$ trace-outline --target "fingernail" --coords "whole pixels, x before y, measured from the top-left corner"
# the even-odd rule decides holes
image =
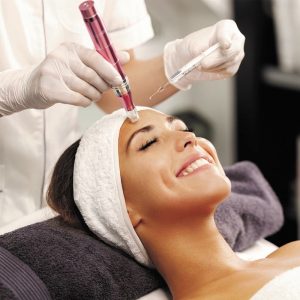
[[[226,49],[230,48],[231,44],[231,42],[229,41],[224,41],[222,44],[223,48]]]
[[[126,51],[121,51],[123,52],[119,52],[118,54],[119,60],[120,58],[120,63],[122,64],[126,64],[130,59],[130,54]]]
[[[114,77],[113,81],[113,85],[121,85],[123,81],[123,80],[120,75],[118,75]]]

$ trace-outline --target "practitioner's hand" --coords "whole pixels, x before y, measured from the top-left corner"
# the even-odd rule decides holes
[[[170,42],[165,46],[164,53],[164,62],[166,75],[169,77],[189,61],[200,54],[211,46],[218,42],[220,43],[220,48],[216,50],[204,59],[198,69],[194,70],[175,84],[176,87],[183,90],[190,88],[193,82],[201,80],[211,80],[222,79],[233,76],[237,71],[244,56],[244,47],[245,37],[239,30],[236,24],[233,20],[222,20],[214,25],[195,32],[190,34],[184,38]]]
[[[23,70],[11,72],[4,72],[3,80],[1,84],[0,97],[0,113],[3,102],[3,115],[29,108],[43,109],[51,106],[56,103],[62,103],[86,107],[93,101],[97,101],[101,98],[101,94],[112,86],[120,85],[122,80],[116,69],[99,54],[95,50],[89,49],[74,43],[64,43],[52,52],[37,66]],[[121,64],[126,63],[129,59],[129,54],[126,52],[117,52]]]

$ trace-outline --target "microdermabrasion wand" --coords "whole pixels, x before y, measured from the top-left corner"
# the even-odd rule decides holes
[[[116,55],[115,51],[108,37],[105,27],[103,23],[98,15],[94,6],[94,1],[86,1],[81,3],[79,7],[80,10],[89,33],[91,37],[96,50],[100,54],[115,67],[123,80],[123,83],[119,86],[113,88],[115,94],[123,100],[122,102],[127,114],[128,118],[133,122],[137,121],[139,117],[132,100],[128,79],[123,70]]]

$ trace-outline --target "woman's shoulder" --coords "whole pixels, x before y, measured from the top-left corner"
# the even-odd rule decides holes
[[[270,282],[274,279],[290,270],[300,266],[300,241],[294,241],[296,242],[291,242],[279,248],[265,258],[250,262],[244,269],[233,273],[229,276],[227,276],[218,282],[213,284],[207,288],[201,296],[204,295],[204,297],[200,297],[206,299],[206,298],[219,300],[220,299],[249,299]],[[299,284],[298,280],[297,284]]]
[[[300,265],[300,241],[292,241],[294,242],[290,242],[280,247],[269,255],[268,254],[267,258],[276,259],[281,259],[286,258],[287,260],[291,260],[295,265],[296,266]]]

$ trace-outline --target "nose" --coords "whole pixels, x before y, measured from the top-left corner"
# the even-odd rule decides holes
[[[186,148],[190,147],[194,147],[197,143],[197,139],[194,133],[190,132],[176,132],[176,150],[180,152],[184,151]]]

